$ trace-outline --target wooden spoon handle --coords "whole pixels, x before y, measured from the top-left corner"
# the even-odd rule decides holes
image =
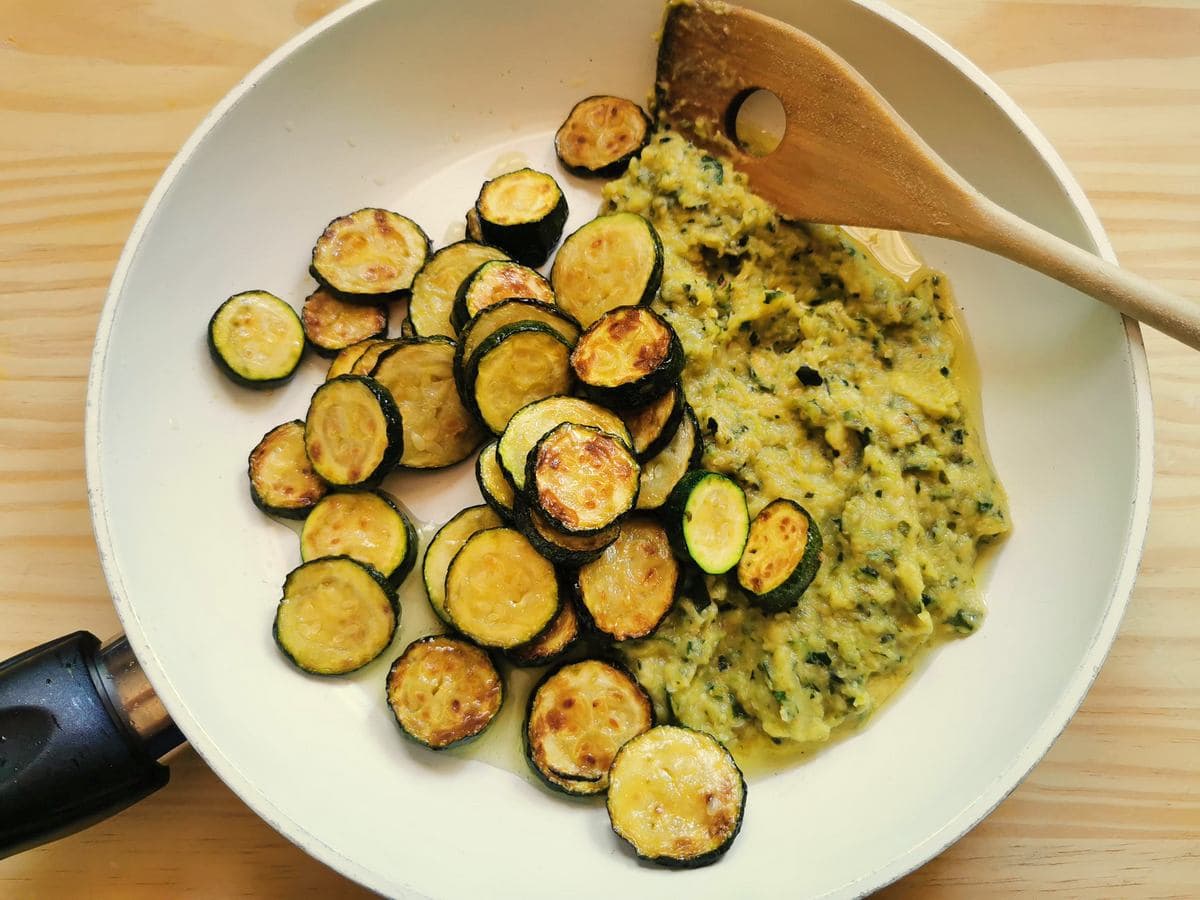
[[[956,236],[960,240],[999,254],[1043,273],[1097,299],[1195,349],[1200,349],[1200,303],[1176,295],[1135,274],[1111,264],[1032,224],[980,196],[976,205],[977,220]]]

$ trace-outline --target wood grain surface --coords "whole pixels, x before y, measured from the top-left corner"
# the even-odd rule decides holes
[[[80,627],[105,637],[120,630],[100,570],[87,510],[83,464],[83,409],[90,350],[104,291],[137,213],[162,170],[204,114],[240,77],[276,46],[335,6],[334,0],[110,0],[0,0],[0,572],[0,658]],[[1083,707],[1039,767],[994,813],[953,848],[884,892],[890,897],[944,897],[1031,893],[1102,897],[1200,897],[1200,354],[1146,331],[1156,411],[1156,470],[1150,532],[1134,596],[1113,651]],[[899,7],[962,50],[1009,91],[1053,141],[1092,199],[1125,266],[1200,301],[1200,1],[1183,0],[892,0]],[[138,806],[88,831],[0,863],[0,897],[359,896],[365,893],[292,846],[248,810],[189,750],[173,762],[171,785]]]

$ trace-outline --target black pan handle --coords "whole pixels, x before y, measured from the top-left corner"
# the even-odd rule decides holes
[[[169,769],[157,761],[185,740],[151,688],[123,636],[104,645],[89,632],[77,632],[49,642],[0,663],[0,858],[75,832],[121,810],[168,783]]]

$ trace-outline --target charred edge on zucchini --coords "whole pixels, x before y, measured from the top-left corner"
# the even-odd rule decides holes
[[[671,492],[688,471],[700,466],[703,455],[703,441],[699,425],[693,409],[685,404],[685,410],[679,426],[667,446],[654,457],[643,464],[638,501],[635,507],[640,510],[658,509],[665,503]]]
[[[286,518],[301,519],[309,515],[328,489],[324,480],[314,471],[305,451],[304,433],[305,423],[299,419],[279,425],[265,434],[249,455],[248,469],[251,497],[256,506],[266,513]]]
[[[556,255],[550,279],[558,305],[587,327],[608,311],[617,307],[649,304],[659,290],[663,269],[663,248],[657,232],[647,220],[634,213],[622,212],[598,217],[567,237]]]
[[[568,393],[575,382],[569,361],[570,346],[557,330],[540,322],[516,322],[501,327],[480,344],[470,359],[464,376],[465,396],[472,412],[482,424],[496,434],[502,433],[514,414],[528,404],[549,397]]]
[[[649,697],[632,676],[621,667],[601,660],[590,659],[561,666],[545,675],[530,696],[524,732],[526,757],[533,771],[553,790],[583,797],[604,792],[609,786],[609,770],[615,756],[626,742],[654,726],[653,709]]]
[[[684,366],[684,352],[678,336],[666,321],[646,307],[632,306],[610,310],[597,319],[580,337],[571,355],[571,364],[586,393],[599,402],[614,406],[636,406],[662,395],[677,382]]]
[[[790,499],[780,498],[765,506],[751,522],[746,547],[737,568],[738,583],[761,607],[772,613],[790,609],[798,604],[804,592],[816,576],[821,563],[822,540],[819,529],[806,509]]]
[[[526,483],[529,501],[556,527],[570,534],[596,534],[618,521],[635,507],[641,470],[630,449],[619,440],[595,427],[568,422],[555,427],[536,444],[527,461]]]
[[[620,524],[615,524],[595,535],[576,535],[568,534],[550,524],[544,516],[518,495],[514,504],[514,522],[534,547],[538,553],[556,565],[569,568],[580,566],[597,558],[620,534]]]
[[[239,385],[260,389],[275,387],[291,380],[298,367],[304,350],[304,330],[300,319],[290,305],[267,291],[248,291],[231,296],[221,304],[210,319],[207,332],[207,344],[213,360],[225,375]]]
[[[312,396],[305,422],[305,449],[315,471],[330,484],[349,489],[371,489],[395,466],[403,451],[403,425],[400,412],[387,389],[371,378],[353,375],[344,375],[323,383]]]
[[[445,583],[445,609],[455,629],[483,646],[506,650],[535,640],[546,630],[558,613],[561,601],[556,571],[551,563],[539,555],[519,531],[504,526],[478,532],[466,541],[450,563]]]
[[[532,667],[548,665],[561,658],[574,643],[579,634],[580,628],[578,616],[573,605],[568,602],[563,602],[557,615],[545,632],[532,642],[505,651],[505,657],[513,664],[520,667]]]
[[[506,300],[483,310],[466,324],[459,335],[455,358],[455,374],[459,380],[460,390],[464,390],[466,367],[476,349],[490,336],[504,326],[526,321],[539,322],[557,331],[569,345],[574,346],[582,330],[575,320],[553,305],[534,300],[518,298]]]
[[[330,494],[320,501],[307,518],[300,534],[300,549],[303,562],[330,556],[346,555],[372,566],[396,588],[400,585],[415,565],[417,546],[417,535],[414,525],[393,497],[381,491]]]
[[[485,183],[478,196],[475,206],[480,234],[484,242],[500,248],[520,263],[535,267],[544,264],[560,237],[568,215],[567,201],[557,182],[548,174],[525,168],[501,175]]]
[[[408,317],[415,334],[422,336],[443,335],[453,337],[458,333],[451,320],[454,304],[458,291],[464,280],[482,264],[491,260],[508,259],[502,250],[469,240],[463,240],[444,247],[432,255],[414,279],[409,300]]]
[[[483,447],[476,460],[476,479],[482,495],[486,503],[507,521],[514,521],[515,490],[504,476],[497,457],[498,441],[492,441]]]
[[[591,402],[573,397],[559,396],[533,402],[522,408],[511,418],[499,441],[498,454],[503,470],[518,492],[524,491],[527,460],[537,442],[560,423],[568,422],[593,426],[617,438],[632,450],[632,440],[625,425],[617,415]]]
[[[650,140],[651,120],[642,108],[630,100],[609,95],[596,95],[584,99],[574,106],[555,136],[556,154],[566,169],[576,175],[612,178],[622,174],[630,162]]]
[[[632,846],[640,858],[668,867],[693,868],[714,863],[729,849],[740,830],[744,814],[747,790],[743,775],[728,751],[709,735],[677,726],[658,726],[630,740],[619,750],[611,768],[607,806],[613,831]]]
[[[325,288],[319,288],[306,298],[301,311],[301,318],[306,339],[316,353],[327,358],[335,357],[340,351],[366,340],[385,337],[388,325],[388,311],[386,306],[376,306],[345,302]]]
[[[468,457],[483,440],[485,435],[463,403],[453,375],[454,341],[442,336],[402,340],[382,353],[372,371],[372,377],[389,392],[401,414],[404,432],[404,451],[399,460],[399,466],[414,469],[431,469],[453,465]]]
[[[724,474],[705,470],[694,470],[684,475],[672,491],[665,505],[664,519],[673,549],[684,560],[692,560],[704,572],[714,575],[723,574],[737,565],[743,554],[749,531],[749,518],[744,490]]]
[[[554,293],[548,281],[536,270],[511,260],[502,259],[485,262],[464,279],[456,294],[451,316],[451,323],[460,330],[473,318],[485,309],[511,299],[530,299],[550,305],[554,305]]]
[[[503,702],[503,681],[488,652],[459,638],[435,635],[414,640],[390,668],[386,686],[387,702],[403,734],[430,749],[443,750],[463,743],[481,734],[495,718]]]
[[[505,523],[496,512],[486,505],[478,505],[461,510],[438,530],[425,551],[422,566],[422,573],[425,590],[431,608],[442,622],[451,623],[445,609],[445,589],[446,577],[451,561],[470,537],[483,530],[501,526]]]
[[[621,411],[621,416],[629,430],[634,442],[634,450],[639,462],[652,459],[669,445],[683,419],[685,405],[682,388],[676,383],[659,397],[637,406]]]
[[[391,642],[397,627],[400,609],[396,594],[378,571],[347,556],[336,556],[306,562],[289,573],[284,582],[282,598],[277,608],[273,630],[276,643],[287,658],[304,671],[319,675],[341,675],[358,669],[380,656]]]
[[[357,374],[352,372],[353,367],[369,348],[381,342],[381,340],[373,339],[363,341],[346,348],[338,353],[331,363],[327,371],[325,380],[327,381],[344,374]],[[369,371],[360,374],[369,374]]]
[[[640,516],[622,524],[620,536],[596,560],[580,567],[576,580],[577,597],[595,629],[617,641],[646,637],[654,631],[672,608],[680,586],[680,565],[674,557],[665,530],[655,521]]]
[[[415,276],[427,259],[430,247],[429,238],[415,222],[400,214],[377,208],[365,208],[332,220],[317,241],[312,252],[311,274],[320,282],[343,298],[351,301],[378,304],[392,295],[400,296],[409,290]]]

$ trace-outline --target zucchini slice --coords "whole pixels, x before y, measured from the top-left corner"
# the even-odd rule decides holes
[[[269,514],[287,518],[299,519],[308,516],[328,490],[326,483],[314,470],[306,454],[304,438],[305,423],[299,419],[279,425],[265,434],[248,456],[248,473],[252,500],[258,508]]]
[[[325,380],[330,380],[343,374],[352,374],[352,368],[370,347],[383,341],[375,339],[368,339],[341,350],[331,363],[327,371]],[[360,374],[369,374],[369,371]]]
[[[498,453],[503,471],[518,491],[524,491],[527,459],[537,442],[559,424],[567,422],[593,426],[616,437],[628,447],[632,449],[632,440],[625,425],[617,415],[591,402],[573,397],[557,396],[533,402],[522,408],[511,418],[500,439]]]
[[[446,577],[451,561],[469,538],[481,531],[502,526],[504,522],[496,512],[486,505],[465,508],[453,517],[437,531],[425,552],[422,567],[422,574],[427,597],[434,612],[443,622],[450,623],[445,607],[445,589]]]
[[[425,263],[430,249],[430,239],[415,222],[400,214],[377,208],[365,208],[332,220],[314,245],[310,272],[317,280],[344,298],[353,301],[376,304],[408,290],[415,276]]]
[[[422,336],[444,335],[454,337],[458,332],[450,320],[456,296],[463,281],[482,264],[490,260],[502,260],[508,257],[500,250],[467,239],[443,247],[431,256],[414,280],[409,301],[408,318],[416,334]]]
[[[673,556],[666,532],[658,522],[642,517],[622,523],[620,535],[598,559],[581,567],[576,578],[577,597],[597,630],[617,641],[645,637],[654,631],[673,606],[681,581],[681,566]]]
[[[531,667],[548,665],[561,657],[573,644],[579,635],[580,627],[579,619],[573,604],[564,602],[560,608],[559,612],[546,631],[532,642],[505,651],[505,657],[513,664],[520,667]]]
[[[616,406],[634,406],[661,396],[677,382],[684,365],[684,352],[678,336],[666,321],[646,307],[632,306],[613,309],[600,316],[581,336],[570,356],[572,368],[589,395],[599,402]]]
[[[546,675],[531,694],[525,725],[525,748],[527,760],[534,772],[553,789],[573,795],[595,795],[609,789],[609,770],[621,746],[654,726],[653,707],[647,694],[629,673],[607,662],[590,659],[564,665]]]
[[[558,305],[587,327],[606,312],[617,307],[649,304],[659,289],[663,269],[663,248],[658,234],[648,221],[635,213],[622,212],[597,217],[569,236],[557,253],[550,277]]]
[[[455,369],[461,388],[465,380],[466,367],[474,352],[486,339],[502,327],[519,322],[537,322],[547,325],[560,334],[569,345],[574,346],[582,330],[576,321],[553,305],[530,299],[517,298],[502,301],[483,310],[466,324],[459,335],[455,361]]]
[[[559,332],[544,323],[523,321],[503,326],[483,341],[468,362],[464,376],[464,393],[474,414],[492,433],[501,434],[516,411],[533,402],[569,392],[574,383],[569,357],[571,348]]]
[[[395,465],[403,451],[403,426],[400,412],[386,388],[370,378],[353,375],[343,375],[324,383],[314,392],[305,421],[305,449],[316,473],[329,483],[344,488],[365,489],[374,488]]]
[[[621,411],[621,416],[629,430],[634,442],[633,448],[639,461],[652,459],[669,445],[683,419],[685,403],[682,388],[676,383],[659,397],[637,406]]]
[[[372,371],[372,377],[390,393],[400,411],[404,432],[404,451],[398,463],[405,468],[420,469],[440,468],[460,462],[472,453],[483,439],[484,433],[463,404],[453,375],[454,343],[450,338],[438,337],[405,339],[383,352]]]
[[[665,504],[664,519],[672,547],[682,560],[691,559],[705,573],[715,575],[723,574],[737,565],[743,554],[749,531],[749,518],[744,491],[737,483],[723,474],[706,470],[694,470],[685,474],[672,491]]]
[[[503,700],[503,681],[488,653],[475,645],[454,637],[435,635],[413,641],[389,669],[386,686],[387,701],[402,732],[408,737],[433,750],[443,750],[476,737],[490,725],[500,710]]]
[[[346,556],[336,556],[305,562],[286,576],[274,623],[274,638],[281,651],[300,669],[317,675],[340,675],[356,670],[378,657],[390,644],[396,630],[400,611],[397,597],[382,575],[371,567]]]
[[[771,502],[759,512],[750,525],[746,547],[737,568],[738,584],[765,609],[772,613],[794,608],[819,571],[822,555],[822,541],[819,529],[808,511],[790,499],[781,498]]]
[[[640,468],[630,449],[618,439],[595,427],[566,422],[555,427],[536,444],[527,461],[526,488],[530,500],[552,525],[569,534],[596,534],[614,524],[634,508],[639,486]]]
[[[729,752],[708,734],[677,726],[658,726],[630,740],[619,750],[611,767],[607,806],[613,831],[632,846],[640,858],[668,867],[691,868],[715,863],[730,847],[742,825],[747,793],[744,777]]]
[[[630,161],[650,140],[651,120],[642,108],[630,100],[608,95],[597,95],[586,98],[575,105],[555,135],[555,149],[560,162],[574,175],[613,178],[624,172]]]
[[[482,186],[475,205],[480,237],[484,242],[500,248],[520,263],[535,267],[543,265],[561,236],[568,214],[567,200],[553,176],[528,167],[493,178]]]
[[[665,503],[671,492],[686,472],[700,466],[703,454],[703,441],[699,425],[692,407],[685,404],[685,410],[679,425],[667,446],[655,456],[643,464],[638,499],[636,508],[640,510],[658,509]]]
[[[554,293],[548,281],[537,270],[510,260],[492,260],[482,264],[463,281],[456,295],[451,318],[452,323],[460,329],[471,319],[487,308],[511,299],[530,299],[554,305]]]
[[[552,564],[539,555],[520,532],[510,528],[499,527],[478,532],[468,539],[451,561],[445,581],[445,609],[455,629],[483,646],[508,649],[533,641],[549,626],[559,611],[561,603],[556,571]]]
[[[369,376],[380,358],[383,354],[394,347],[399,346],[404,339],[373,340],[370,344],[352,365],[349,374]]]
[[[304,331],[300,319],[289,304],[267,291],[249,291],[234,295],[223,302],[211,317],[207,332],[207,341],[211,356],[223,373],[238,385],[255,388],[271,388],[287,382],[295,373],[302,357],[304,346]]]
[[[301,311],[301,319],[306,339],[315,352],[324,357],[334,357],[342,350],[366,340],[386,336],[388,325],[388,309],[384,306],[375,306],[344,302],[325,288],[319,288],[306,298]]]
[[[512,486],[504,476],[497,457],[498,442],[494,440],[483,447],[478,456],[476,463],[476,479],[482,495],[486,503],[508,522],[514,519],[515,492]]]
[[[538,552],[557,566],[578,567],[599,557],[603,552],[620,534],[621,526],[617,523],[594,535],[575,535],[566,533],[556,528],[539,512],[521,497],[517,495],[514,505],[514,522]]]
[[[301,558],[304,562],[324,557],[344,555],[370,565],[394,586],[399,587],[415,565],[418,538],[414,525],[392,496],[380,491],[330,494],[319,502],[305,521],[300,537]]]

